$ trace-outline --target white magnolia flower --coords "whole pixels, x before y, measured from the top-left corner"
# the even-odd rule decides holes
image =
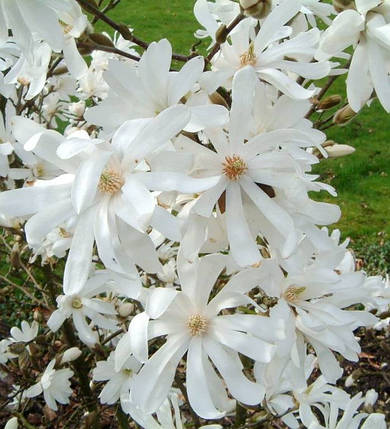
[[[38,334],[39,324],[35,321],[32,322],[31,325],[25,321],[21,321],[21,328],[16,327],[12,327],[10,331],[11,337],[11,341],[18,342],[28,343],[34,340]]]
[[[34,45],[42,41],[48,49],[57,52],[63,51],[66,63],[70,71],[77,78],[87,71],[87,65],[78,52],[74,38],[80,37],[87,25],[87,17],[83,14],[80,5],[74,0],[48,0],[0,0],[0,42],[8,39],[8,30],[12,30],[13,36],[17,44],[22,50],[29,64],[34,56]],[[39,77],[45,79],[47,68],[42,66]]]
[[[309,190],[333,189],[313,181],[315,176],[306,175],[304,171],[310,169],[310,163],[314,162],[313,157],[307,156],[300,146],[318,145],[318,134],[297,129],[278,129],[268,133],[263,133],[253,136],[251,117],[254,109],[255,88],[256,78],[251,68],[245,68],[236,74],[233,82],[232,105],[229,124],[223,129],[216,128],[205,131],[205,143],[213,146],[214,150],[195,143],[189,139],[178,139],[176,147],[186,153],[193,153],[195,157],[192,176],[151,173],[144,182],[152,190],[167,191],[173,188],[182,193],[199,193],[200,196],[192,208],[193,212],[210,219],[216,204],[224,214],[228,239],[232,256],[239,265],[244,266],[258,263],[262,259],[254,236],[260,233],[270,240],[278,240],[282,254],[286,257],[294,250],[298,241],[298,235],[291,214],[297,214],[316,223],[330,224],[340,217],[340,210],[336,206],[320,204],[310,200],[307,194]],[[255,223],[251,225],[253,218]]]
[[[345,310],[351,306],[361,302],[362,296],[367,295],[364,289],[365,275],[361,272],[355,272],[343,274],[337,274],[333,268],[321,263],[321,257],[308,265],[285,276],[283,272],[269,261],[267,268],[271,270],[270,277],[272,281],[259,283],[256,279],[256,274],[249,271],[245,275],[247,279],[246,290],[250,290],[256,283],[269,296],[278,298],[280,303],[288,307],[295,324],[294,342],[291,356],[298,368],[304,364],[299,357],[303,352],[299,350],[307,342],[312,345],[318,358],[320,368],[327,381],[333,383],[341,376],[342,371],[332,351],[336,351],[349,360],[357,361],[361,349],[353,333],[358,327],[374,325],[377,319],[367,311]],[[262,270],[258,274],[263,275]]]
[[[340,409],[344,409],[338,405],[337,401],[329,403],[331,404],[320,408],[321,413],[325,421],[325,425],[320,424],[316,417],[313,415],[310,425],[304,425],[310,429],[375,429],[386,429],[385,414],[374,413],[370,414],[358,412],[359,407],[364,403],[364,399],[361,393],[359,393],[352,398],[351,399],[345,408],[340,420],[339,417]]]
[[[9,72],[5,75],[5,82],[8,84],[19,84],[27,89],[25,96],[25,100],[30,100],[40,93],[44,87],[46,80],[46,74],[50,61],[52,52],[49,45],[47,43],[39,41],[34,41],[32,45],[28,56],[23,52],[18,60]]]
[[[119,371],[116,370],[115,365],[115,352],[112,352],[106,361],[98,361],[94,370],[93,371],[93,380],[99,382],[107,381],[99,396],[101,403],[111,405],[115,403],[119,400],[121,401],[121,405],[124,410],[126,409],[126,405],[130,400],[130,394],[135,376],[143,365],[132,356],[130,356]]]
[[[168,394],[176,372],[176,368],[183,356],[187,353],[186,386],[190,404],[197,414],[204,418],[221,418],[232,406],[226,395],[224,383],[234,398],[246,404],[258,404],[265,394],[262,386],[249,380],[242,372],[243,367],[237,353],[240,353],[256,361],[266,363],[272,359],[274,348],[272,342],[276,339],[284,336],[284,327],[278,320],[256,315],[234,314],[221,314],[224,309],[233,309],[241,305],[249,304],[251,300],[239,292],[242,286],[240,274],[234,277],[210,300],[214,285],[225,266],[225,258],[221,255],[210,255],[192,263],[179,262],[178,271],[181,287],[181,293],[173,289],[158,288],[152,291],[146,304],[146,312],[138,315],[131,322],[128,333],[123,336],[116,349],[116,367],[120,369],[131,352],[140,360],[146,362],[134,381],[132,397],[135,404],[147,413],[153,413],[158,409]],[[147,360],[147,341],[160,336],[166,336],[167,341]],[[224,382],[218,376],[209,360],[213,362]]]
[[[64,404],[68,404],[70,395],[72,394],[72,390],[70,386],[70,379],[73,375],[73,372],[69,369],[64,369],[56,370],[55,367],[56,362],[54,358],[46,368],[39,381],[25,392],[27,398],[33,398],[43,393],[45,401],[50,408],[55,411],[58,411],[57,403]]]
[[[350,106],[357,112],[363,107],[370,98],[374,90],[383,107],[390,113],[390,80],[388,64],[390,60],[390,30],[389,25],[390,17],[385,14],[386,10],[379,7],[384,1],[378,0],[369,1],[363,0],[356,0],[356,10],[349,9],[342,12],[336,17],[331,25],[322,36],[319,49],[316,55],[316,59],[324,59],[336,56],[352,44],[355,48],[347,79],[347,93]]]
[[[168,40],[164,39],[157,43],[152,43],[144,53],[137,67],[118,61],[110,61],[109,70],[103,75],[110,88],[109,97],[98,105],[87,110],[85,117],[89,122],[102,126],[106,132],[112,132],[127,120],[137,118],[153,118],[165,109],[183,102],[187,103],[191,114],[190,122],[186,125],[185,130],[195,132],[207,127],[223,125],[227,120],[227,110],[222,106],[210,104],[206,105],[198,105],[191,103],[191,97],[186,100],[201,76],[204,68],[204,58],[196,57],[187,62],[179,72],[171,72],[172,48]],[[113,108],[117,114],[112,115]]]
[[[25,145],[37,155],[61,169],[64,173],[52,180],[37,180],[33,186],[1,193],[0,198],[1,213],[7,216],[32,216],[26,224],[27,240],[32,247],[40,248],[47,235],[54,229],[73,217],[77,216],[71,247],[65,270],[63,291],[67,294],[78,294],[87,278],[94,244],[96,239],[99,256],[108,268],[138,276],[134,264],[129,263],[129,259],[151,272],[159,271],[160,265],[154,251],[154,245],[144,230],[151,224],[171,238],[178,242],[178,231],[172,231],[173,216],[158,206],[156,199],[138,179],[148,168],[147,160],[155,151],[160,149],[186,125],[190,117],[186,106],[174,106],[164,111],[152,120],[140,120],[125,123],[115,135],[111,144],[99,139],[90,139],[86,132],[73,133],[66,139],[55,131],[40,130],[37,135],[36,124],[25,120],[23,132],[34,131],[33,136]],[[165,157],[168,171],[179,168],[167,153]],[[162,161],[159,169],[164,169]]]
[[[231,80],[236,72],[246,66],[253,67],[260,79],[272,85],[285,94],[295,99],[307,99],[313,95],[314,91],[305,89],[297,83],[295,78],[290,78],[289,73],[293,73],[304,78],[313,79],[319,79],[328,75],[330,71],[330,64],[326,62],[312,62],[320,37],[320,31],[316,28],[298,35],[291,39],[286,38],[291,35],[292,28],[284,25],[298,14],[300,7],[299,0],[288,0],[283,2],[272,11],[263,22],[255,39],[251,42],[250,37],[251,27],[249,21],[243,21],[240,25],[240,30],[231,35],[231,45],[228,41],[222,45],[220,54],[213,59],[213,71],[205,73],[201,83],[211,92],[221,85],[231,86]]]
[[[53,312],[47,323],[50,329],[55,332],[60,328],[66,319],[72,318],[74,324],[81,341],[92,347],[98,340],[97,332],[93,328],[97,326],[103,329],[111,330],[115,330],[117,326],[116,311],[114,304],[98,296],[101,294],[109,292],[132,298],[138,298],[140,287],[139,280],[121,276],[113,272],[105,271],[99,271],[87,281],[79,293],[57,296],[58,309]],[[90,323],[86,322],[89,318]]]

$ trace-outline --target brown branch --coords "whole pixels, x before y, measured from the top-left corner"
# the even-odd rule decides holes
[[[127,58],[136,61],[140,61],[140,57],[131,54],[116,48],[104,45],[94,44],[96,43],[82,42],[78,42],[77,44],[79,48],[88,49],[86,50],[92,51],[97,50],[116,54]]]
[[[110,18],[102,11],[95,7],[87,0],[77,0],[80,6],[88,12],[92,14],[97,18],[104,22],[116,31],[121,34],[124,39],[132,42],[139,46],[145,50],[149,47],[149,43],[146,42],[134,36],[130,29],[126,25],[117,23]],[[189,56],[174,53],[172,56],[173,59],[183,62],[187,62],[194,57],[194,53]]]
[[[230,33],[245,17],[244,15],[240,14],[229,24],[223,32],[223,38],[225,42],[226,38]],[[211,49],[211,50],[205,59],[206,59],[206,63],[210,63],[210,62],[220,49],[222,43],[216,42]]]
[[[323,86],[319,93],[316,97],[316,100],[319,101],[324,97],[327,92],[334,83],[341,75],[333,75],[335,76],[330,76],[327,82],[324,87]],[[309,119],[312,114],[316,111],[317,106],[313,102],[312,106],[309,111],[306,115],[306,118]],[[349,69],[352,60],[349,60],[345,67],[345,68]]]

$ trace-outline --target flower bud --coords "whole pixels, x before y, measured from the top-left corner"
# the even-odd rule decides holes
[[[80,349],[76,347],[72,347],[64,352],[62,357],[61,360],[61,364],[68,363],[66,362],[71,362],[79,358],[82,353]]]
[[[357,114],[350,106],[351,105],[346,105],[346,106],[337,111],[335,115],[334,114],[333,123],[334,123],[338,125],[344,125],[346,124],[354,118]]]
[[[336,11],[340,13],[341,12],[348,9],[354,9],[356,8],[354,0],[333,0],[333,5]]]
[[[240,0],[240,5],[242,12],[246,15],[257,19],[261,19],[266,17],[270,12],[272,8],[272,0]]]
[[[327,146],[325,149],[329,156],[329,158],[337,158],[349,155],[355,152],[355,148],[351,146],[343,144],[335,144],[331,146]]]
[[[364,406],[367,407],[371,406],[372,408],[376,402],[378,398],[378,393],[374,390],[376,389],[371,389],[367,391],[365,398]]]
[[[8,421],[5,426],[4,429],[17,429],[18,427],[18,421],[16,417],[14,417],[9,420]]]
[[[44,319],[42,313],[39,308],[35,308],[33,314],[33,318],[36,322],[41,323]]]
[[[134,310],[134,304],[130,303],[122,303],[119,307],[118,312],[121,318],[126,318],[132,314]]]
[[[108,37],[101,33],[91,33],[90,35],[89,33],[89,38],[94,42],[99,45],[104,46],[111,47],[115,47],[115,46],[112,41]]]
[[[317,106],[317,110],[327,110],[332,108],[338,105],[342,101],[342,97],[339,95],[332,95],[319,102]]]
[[[69,104],[69,112],[79,118],[82,118],[85,112],[86,104],[85,106],[85,101],[81,100],[81,101]]]

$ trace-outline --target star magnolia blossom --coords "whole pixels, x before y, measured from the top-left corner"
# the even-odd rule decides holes
[[[116,350],[116,368],[121,368],[131,350],[142,361],[147,361],[134,381],[132,395],[134,403],[148,413],[156,411],[164,400],[172,384],[176,368],[183,356],[187,353],[186,387],[191,406],[202,418],[221,418],[229,408],[229,403],[225,388],[208,359],[211,359],[233,397],[241,402],[252,405],[259,403],[263,399],[264,391],[262,385],[251,382],[242,372],[242,365],[238,357],[238,352],[256,361],[266,363],[272,359],[274,348],[272,342],[276,339],[284,336],[284,326],[276,320],[256,315],[250,316],[236,314],[228,315],[219,314],[225,309],[232,309],[252,302],[245,296],[240,295],[239,290],[241,282],[240,276],[232,278],[216,296],[209,300],[213,287],[225,265],[225,258],[221,255],[209,255],[192,264],[185,262],[179,263],[178,271],[181,287],[181,293],[171,289],[155,289],[146,306],[146,312],[140,314],[133,319],[128,332],[120,341]],[[146,340],[165,335],[167,340],[161,348],[147,360]],[[249,327],[243,328],[246,323]]]
[[[258,283],[268,296],[277,297],[284,305],[288,305],[296,327],[295,340],[292,349],[296,357],[302,354],[296,347],[302,347],[305,341],[311,344],[317,354],[321,371],[329,382],[335,382],[340,376],[342,371],[332,351],[336,351],[349,360],[357,361],[360,347],[353,334],[354,330],[361,326],[372,326],[377,318],[367,311],[345,310],[361,300],[360,291],[364,284],[364,274],[359,272],[339,275],[333,270],[313,264],[303,268],[301,272],[297,272],[285,277],[282,271],[272,265],[272,261],[268,266],[272,271],[273,282],[268,284],[256,281],[256,273],[247,272],[247,290]],[[344,300],[343,290],[356,290],[356,294],[350,293],[347,300]],[[297,366],[303,365],[294,358]]]
[[[330,64],[326,62],[312,62],[320,36],[319,29],[313,29],[305,33],[301,33],[294,38],[281,41],[291,35],[292,28],[284,25],[300,11],[300,3],[295,0],[289,0],[283,2],[272,11],[264,21],[254,41],[250,41],[250,22],[246,21],[242,22],[240,31],[231,34],[231,45],[227,42],[222,45],[220,55],[215,58],[212,72],[207,72],[202,80],[202,84],[211,92],[221,85],[228,83],[237,71],[246,66],[252,66],[260,79],[272,85],[285,94],[295,99],[306,99],[312,96],[315,92],[303,88],[295,80],[288,76],[288,73],[295,73],[302,77],[310,79],[319,79],[328,75],[330,71]],[[286,57],[297,60],[285,60]]]
[[[356,46],[347,78],[347,93],[350,106],[357,112],[363,107],[370,98],[374,90],[383,107],[390,113],[390,77],[388,71],[388,63],[390,59],[390,14],[386,12],[386,7],[381,0],[368,1],[364,0],[355,0],[357,10],[345,10],[337,16],[331,25],[322,35],[319,49],[316,55],[316,59],[325,59],[339,54],[350,45]]]
[[[68,404],[70,395],[72,394],[72,390],[70,386],[70,379],[73,375],[73,372],[69,369],[64,369],[56,370],[55,368],[56,362],[54,358],[49,364],[42,375],[39,382],[29,388],[25,393],[27,398],[33,398],[43,393],[46,403],[52,410],[57,411],[58,409],[57,402],[61,404]]]
[[[93,373],[93,380],[98,382],[107,381],[99,396],[101,403],[111,405],[120,400],[123,409],[126,409],[126,403],[130,401],[130,393],[134,378],[141,366],[141,363],[137,361],[134,357],[130,356],[119,371],[115,371],[115,352],[113,352],[106,361],[98,361]]]
[[[98,297],[100,294],[109,290],[113,294],[118,294],[126,297],[139,298],[140,286],[138,279],[127,278],[112,272],[100,270],[86,282],[81,291],[77,293],[57,296],[58,309],[53,312],[47,323],[50,329],[55,333],[62,326],[66,319],[72,318],[75,327],[81,341],[91,347],[99,341],[97,332],[93,328],[98,325],[101,329],[114,330],[117,328],[117,321],[115,317],[117,313],[113,303],[104,300]],[[90,323],[86,322],[89,318]]]
[[[127,417],[146,429],[181,429],[199,424],[189,414],[208,420],[220,419],[219,424],[200,426],[211,429],[238,424],[241,407],[250,406],[254,411],[241,426],[273,424],[272,418],[293,429],[385,429],[384,415],[367,412],[382,392],[351,396],[338,387],[344,382],[338,357],[357,362],[361,349],[354,331],[360,327],[386,328],[390,319],[379,321],[375,316],[387,311],[390,303],[389,281],[356,270],[357,262],[339,233],[321,226],[339,221],[340,207],[311,199],[311,193],[325,191],[335,197],[334,187],[317,181],[312,167],[327,157],[346,155],[348,146],[326,142],[325,128],[338,124],[341,113],[331,114],[341,96],[322,99],[329,87],[317,80],[346,73],[333,58],[348,59],[347,46],[354,49],[347,81],[348,101],[356,112],[375,95],[390,112],[390,0],[354,0],[338,15],[329,1],[311,0],[197,0],[193,11],[202,28],[195,37],[209,39],[208,56],[200,56],[195,44],[187,57],[174,55],[167,39],[145,44],[132,35],[135,30],[119,25],[119,34],[96,33],[83,11],[93,14],[94,1],[66,0],[0,0],[0,224],[11,241],[10,260],[15,268],[29,256],[28,289],[40,263],[57,275],[64,266],[63,292],[53,283],[57,304],[45,325],[25,320],[10,330],[10,336],[0,341],[0,365],[9,371],[24,363],[20,385],[12,385],[9,412],[25,410],[25,400],[42,394],[50,409],[69,402],[72,391],[85,393],[66,365],[85,364],[85,373],[93,379],[92,394],[106,407],[117,408],[117,420]],[[77,347],[45,348],[42,339],[48,333],[56,346],[61,327],[74,330],[80,341]],[[103,14],[94,18],[110,23],[111,9],[98,2]],[[44,370],[36,354],[41,351],[45,366]],[[344,383],[350,388],[352,374]]]
[[[195,96],[186,100],[201,76],[204,68],[204,58],[196,57],[188,61],[179,72],[171,72],[172,48],[168,40],[164,39],[157,43],[152,43],[145,52],[137,66],[115,61],[110,62],[109,70],[103,75],[110,88],[110,93],[106,100],[87,111],[86,117],[90,122],[103,126],[106,131],[113,131],[126,120],[137,118],[153,118],[165,109],[183,102],[187,105],[191,114],[190,122],[186,124],[185,131],[196,132],[207,127],[212,127],[222,125],[227,121],[228,111],[222,106],[210,104],[206,105],[197,105]],[[117,113],[116,115],[110,115],[114,108]]]
[[[307,146],[309,140],[314,145],[318,144],[317,135],[313,142],[311,134],[294,129],[279,130],[250,137],[251,131],[249,118],[252,114],[255,92],[255,76],[252,68],[246,68],[237,73],[233,81],[232,106],[228,127],[228,134],[223,129],[212,129],[205,132],[215,150],[214,151],[196,144],[189,140],[181,140],[177,146],[188,152],[193,151],[198,160],[193,169],[197,179],[178,175],[174,184],[172,175],[153,173],[148,176],[146,184],[151,189],[168,191],[173,188],[181,192],[200,192],[206,189],[193,207],[194,212],[205,217],[210,217],[216,204],[222,201],[231,253],[238,264],[244,266],[258,263],[261,258],[260,253],[247,219],[246,207],[248,199],[268,223],[274,227],[274,235],[282,238],[282,254],[287,257],[294,249],[298,240],[293,220],[287,208],[291,192],[294,195],[301,193],[307,194],[307,190],[321,190],[321,185],[312,182],[312,178],[305,176],[304,171],[308,167],[297,162],[291,155],[297,155],[300,145]],[[330,214],[324,223],[332,223],[339,218],[339,209],[335,206],[322,207],[320,223]],[[306,215],[317,203],[305,201],[305,205],[297,205],[298,199],[296,197],[290,204],[295,212],[301,210]],[[282,150],[284,146],[292,148],[286,151]],[[278,199],[283,200],[280,205]],[[259,231],[264,234],[264,229]]]
[[[163,222],[170,218],[162,209],[156,209],[156,201],[143,184],[138,181],[136,176],[146,169],[145,158],[181,131],[188,121],[189,114],[185,106],[175,106],[164,111],[152,121],[142,121],[125,123],[115,135],[110,145],[99,139],[92,139],[84,132],[73,134],[67,139],[53,131],[46,132],[31,125],[36,134],[27,144],[32,151],[64,171],[64,174],[52,180],[38,181],[33,186],[0,194],[0,206],[3,200],[8,202],[2,213],[11,216],[24,216],[33,215],[26,226],[27,240],[33,245],[40,242],[54,228],[73,216],[78,216],[65,271],[64,290],[66,294],[78,293],[87,279],[94,241],[96,240],[99,255],[107,267],[122,272],[126,271],[136,276],[138,272],[128,264],[129,254],[123,251],[123,244],[131,251],[132,247],[129,243],[139,243],[138,252],[133,255],[136,262],[152,271],[159,271],[160,267],[152,244],[143,231],[150,222],[155,222],[156,226],[161,226],[164,232],[169,231]],[[19,204],[23,194],[24,204]],[[120,230],[121,240],[118,235]]]
[[[350,400],[345,409],[340,420],[337,419],[341,408],[337,403],[333,403],[329,406],[320,410],[325,420],[325,426],[321,425],[316,418],[312,419],[311,422],[310,429],[352,429],[356,428],[365,429],[385,429],[386,427],[385,417],[383,414],[373,413],[369,415],[366,413],[358,413],[358,408],[363,404],[364,400],[361,393],[359,393]],[[363,424],[360,427],[360,423],[365,420]]]

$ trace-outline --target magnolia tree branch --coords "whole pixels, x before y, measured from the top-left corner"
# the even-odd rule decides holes
[[[210,63],[214,56],[217,54],[221,47],[221,44],[225,42],[227,37],[231,32],[245,17],[243,14],[239,14],[227,27],[223,27],[219,30],[218,39],[219,39],[212,47],[209,53],[205,59],[206,59],[206,63]]]
[[[110,18],[102,11],[95,7],[87,0],[77,0],[78,3],[88,12],[92,14],[97,18],[104,22],[120,34],[121,34],[124,39],[132,42],[139,46],[145,50],[149,47],[149,43],[142,40],[133,35],[129,28],[126,25],[117,23]],[[192,54],[188,56],[180,54],[173,53],[172,58],[177,61],[186,62],[192,58],[197,54]],[[120,55],[124,55],[121,52]]]
[[[340,76],[344,76],[342,75],[335,75],[329,77],[327,82],[326,83],[321,89],[317,96],[315,97],[317,102],[318,101],[322,100],[328,91],[330,89]],[[310,109],[306,115],[306,118],[309,119],[314,112],[315,112],[317,107],[315,103],[313,103]],[[345,68],[348,70],[351,64],[352,59],[350,59],[346,65]]]

